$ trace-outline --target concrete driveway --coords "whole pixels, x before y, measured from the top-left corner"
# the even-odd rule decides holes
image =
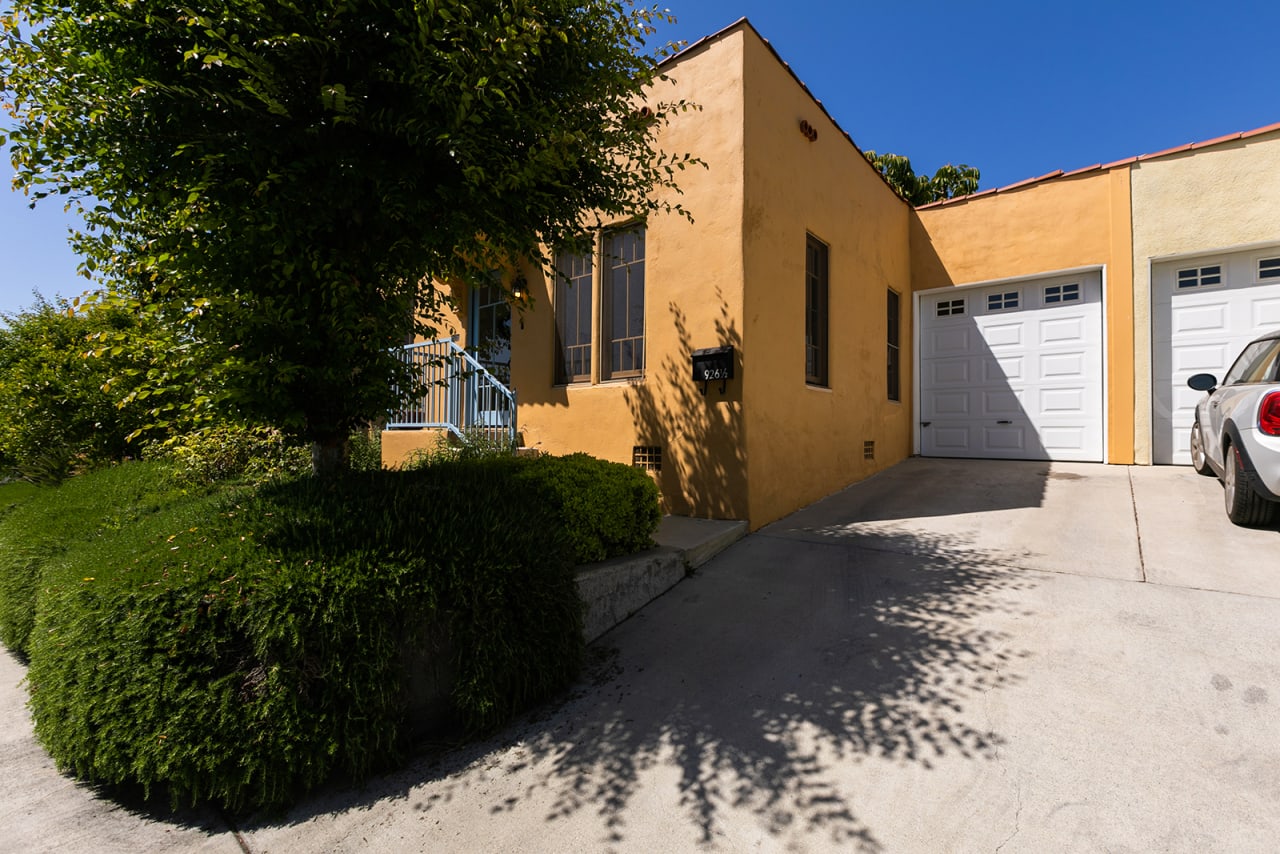
[[[1280,835],[1280,531],[1237,530],[1224,519],[1220,486],[1185,469],[1010,462],[910,460],[741,541],[593,647],[593,667],[572,695],[478,747],[425,759],[357,790],[334,788],[281,817],[245,822],[234,833],[201,814],[168,819],[120,810],[67,783],[57,796],[0,809],[0,850],[64,849],[56,833],[76,831],[80,850],[217,850],[263,852],[406,851],[958,851],[1275,851]],[[12,804],[23,786],[52,784],[30,750],[19,770],[7,761],[0,803]],[[5,660],[2,686],[8,703],[17,669]]]

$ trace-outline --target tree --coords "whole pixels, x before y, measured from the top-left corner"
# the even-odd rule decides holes
[[[141,442],[160,435],[146,428],[147,414],[136,398],[139,383],[154,366],[157,351],[172,349],[176,342],[164,340],[165,332],[119,306],[96,305],[82,311],[64,301],[53,304],[39,298],[33,307],[13,315],[3,315],[0,330],[0,464],[34,480],[56,480],[77,463],[92,464],[117,460],[137,452]]]
[[[581,242],[593,218],[645,217],[659,211],[683,212],[672,199],[676,173],[695,159],[656,151],[655,131],[688,104],[656,100],[657,60],[671,48],[645,49],[662,14],[632,8],[631,0],[324,0],[300,5],[259,0],[198,0],[192,5],[144,0],[15,0],[0,21],[0,64],[17,184],[35,196],[65,195],[81,207],[89,227],[73,239],[87,271],[176,326],[217,392],[211,404],[241,420],[272,424],[314,443],[317,471],[341,467],[349,433],[393,408],[414,383],[392,351],[411,331],[428,336],[441,299],[434,280],[477,282],[515,259],[545,262],[540,246]]]
[[[950,164],[942,165],[932,176],[916,174],[907,157],[890,153],[880,154],[868,149],[863,154],[904,199],[914,206],[974,193],[979,187],[980,172],[977,168],[962,164],[957,166]]]

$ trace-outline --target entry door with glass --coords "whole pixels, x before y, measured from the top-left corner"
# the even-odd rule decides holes
[[[495,282],[475,289],[470,304],[469,349],[475,357],[495,379],[509,388],[511,380],[511,307],[503,288]],[[483,383],[473,383],[476,393],[472,395],[476,424],[491,426],[502,423],[505,416],[502,404],[497,395]]]

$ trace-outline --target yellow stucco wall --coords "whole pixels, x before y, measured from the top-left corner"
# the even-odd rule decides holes
[[[747,402],[746,422],[751,524],[755,528],[904,459],[910,453],[911,299],[908,226],[910,211],[758,37],[751,33],[746,40],[746,206],[743,233],[746,272],[745,341],[742,384]],[[829,246],[829,388],[808,387],[805,377],[805,289],[806,233]],[[901,403],[887,400],[887,290],[899,292]],[[801,132],[801,120],[819,132],[813,142]],[[874,459],[864,459],[864,442],[874,442]]]
[[[1107,462],[1122,464],[1133,463],[1134,374],[1133,361],[1132,236],[1129,212],[1129,168],[1122,166],[1107,170],[1098,170],[918,211],[911,230],[911,279],[914,290],[975,283],[1091,266],[1103,266],[1107,346]]]
[[[645,280],[647,365],[643,379],[555,386],[553,381],[554,321],[549,276],[530,270],[531,306],[513,330],[512,382],[519,400],[519,426],[527,445],[554,454],[582,451],[604,459],[631,463],[633,446],[661,446],[664,456],[660,482],[667,512],[723,518],[746,518],[748,513],[741,383],[734,380],[722,396],[714,386],[705,397],[692,381],[689,356],[693,349],[731,344],[742,351],[742,178],[743,146],[742,59],[744,33],[741,27],[690,51],[665,70],[676,83],[659,85],[653,96],[660,100],[689,99],[702,109],[676,116],[658,139],[662,150],[693,153],[708,165],[680,173],[681,203],[694,215],[694,224],[676,215],[654,215],[647,227]],[[600,299],[593,303],[598,359]]]
[[[1280,242],[1280,131],[1137,162],[1132,171],[1134,310],[1133,362],[1137,365],[1134,440],[1138,462],[1151,463],[1151,258],[1220,250],[1257,243]]]

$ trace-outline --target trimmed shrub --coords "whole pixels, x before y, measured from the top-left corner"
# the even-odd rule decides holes
[[[645,472],[632,466],[605,461],[579,453],[562,457],[542,456],[533,458],[521,476],[542,483],[556,495],[558,507],[573,549],[575,563],[585,564],[636,552],[653,546],[652,536],[661,520],[657,486]]]
[[[23,484],[7,484],[0,499],[0,641],[19,655],[26,655],[43,574],[49,563],[65,559],[67,554],[102,539],[114,541],[144,517],[159,513],[163,506],[170,515],[192,498],[174,490],[164,467],[151,462],[105,468],[93,474],[69,479],[60,485],[38,488]],[[22,499],[6,505],[6,496],[16,495]]]
[[[452,699],[457,721],[475,730],[489,729],[569,683],[582,660],[581,610],[556,497],[543,480],[519,476],[530,467],[520,460],[443,463],[418,472],[375,472],[328,480],[305,478],[187,498],[147,514],[120,506],[135,521],[104,536],[68,532],[71,547],[42,561],[28,678],[36,733],[60,766],[93,781],[165,786],[174,799],[210,799],[232,809],[280,805],[338,772],[361,776],[398,760],[414,727],[406,709],[414,678],[405,651],[444,635],[456,681]],[[20,510],[45,502],[33,497],[3,520],[7,525]],[[76,479],[90,485],[108,472]]]

